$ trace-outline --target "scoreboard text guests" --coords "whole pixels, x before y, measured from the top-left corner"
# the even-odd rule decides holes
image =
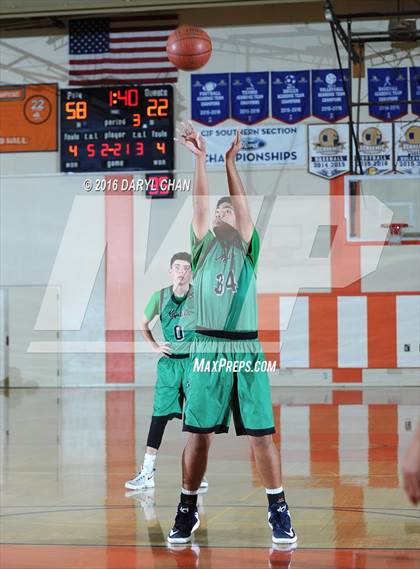
[[[173,169],[173,90],[171,85],[139,86],[68,89],[61,90],[61,171],[68,172],[106,171],[121,170],[148,170],[167,171]]]

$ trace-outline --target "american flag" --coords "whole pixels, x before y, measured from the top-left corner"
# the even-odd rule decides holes
[[[177,81],[177,70],[167,58],[166,43],[169,35],[178,25],[176,15],[165,15],[161,16],[136,16],[107,19],[103,18],[76,20],[70,20],[69,59],[69,84],[78,86],[137,83],[164,83]]]

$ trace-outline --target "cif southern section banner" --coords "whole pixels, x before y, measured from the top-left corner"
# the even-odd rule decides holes
[[[392,123],[371,122],[373,123],[360,123],[358,135],[358,147],[360,160],[364,173],[370,175],[383,174],[391,172],[393,168],[393,159],[392,152],[393,140]]]
[[[35,84],[33,85],[7,86],[0,86],[0,152],[22,152],[57,151],[57,97],[58,89],[57,84]]]
[[[394,148],[395,155],[396,169],[398,172],[406,174],[420,174],[420,121],[412,121],[408,122],[396,122],[395,125]]]
[[[269,72],[249,72],[247,73],[231,73],[231,106],[232,118],[244,124],[254,124],[262,121],[268,118],[269,114]]]
[[[221,73],[217,74],[191,74],[191,115],[193,120],[206,125],[213,126],[222,122],[229,118],[230,114],[229,101],[229,85],[230,79],[228,73]]]
[[[369,110],[371,116],[383,121],[392,121],[406,114],[408,110],[407,100],[408,96],[407,68],[397,68],[372,68],[368,69],[368,92],[370,105]]]
[[[344,118],[348,115],[347,92],[348,94],[348,70],[344,70],[342,75],[339,69],[319,69],[311,71],[312,79],[312,108],[313,115],[322,120],[328,122],[335,122]]]
[[[275,167],[280,165],[289,167],[306,165],[305,125],[291,126],[282,126],[278,124],[266,124],[259,126],[248,127],[244,126],[240,128],[242,145],[236,161],[238,167],[254,168]],[[211,169],[225,169],[224,156],[231,144],[236,132],[236,127],[232,126],[219,127],[202,129],[198,130],[206,140],[207,167]]]
[[[420,116],[420,66],[410,67],[410,92],[411,98],[414,102],[412,104],[412,113]]]
[[[271,88],[272,116],[280,121],[291,124],[299,122],[310,116],[310,71],[297,71],[271,72]]]
[[[310,124],[308,127],[308,169],[310,173],[328,179],[332,179],[349,171],[349,128],[347,124],[330,125],[322,124]]]

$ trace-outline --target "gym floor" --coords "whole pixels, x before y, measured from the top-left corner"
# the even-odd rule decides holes
[[[404,450],[419,417],[419,392],[414,388],[368,388],[342,391],[325,388],[272,388],[273,404],[278,433],[274,436],[282,459],[283,482],[299,540],[296,551],[273,547],[266,519],[266,500],[246,437],[235,438],[233,432],[215,437],[208,468],[209,490],[200,496],[201,527],[194,535],[193,546],[167,548],[165,537],[173,522],[180,489],[180,457],[186,438],[177,419],[169,423],[157,462],[156,490],[127,494],[123,483],[136,471],[143,454],[154,389],[145,387],[134,389],[9,389],[0,391],[2,464],[1,469],[1,567],[8,569],[127,569],[142,568],[246,568],[263,567],[325,569],[336,567],[343,569],[419,569],[419,512],[410,505],[401,486],[401,463]]]

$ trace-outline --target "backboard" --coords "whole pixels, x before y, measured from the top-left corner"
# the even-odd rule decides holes
[[[345,177],[345,190],[344,209],[347,241],[365,245],[402,243],[403,244],[420,244],[420,175],[399,175],[391,174],[370,176],[352,175]],[[396,225],[398,225],[398,234],[396,239]]]

